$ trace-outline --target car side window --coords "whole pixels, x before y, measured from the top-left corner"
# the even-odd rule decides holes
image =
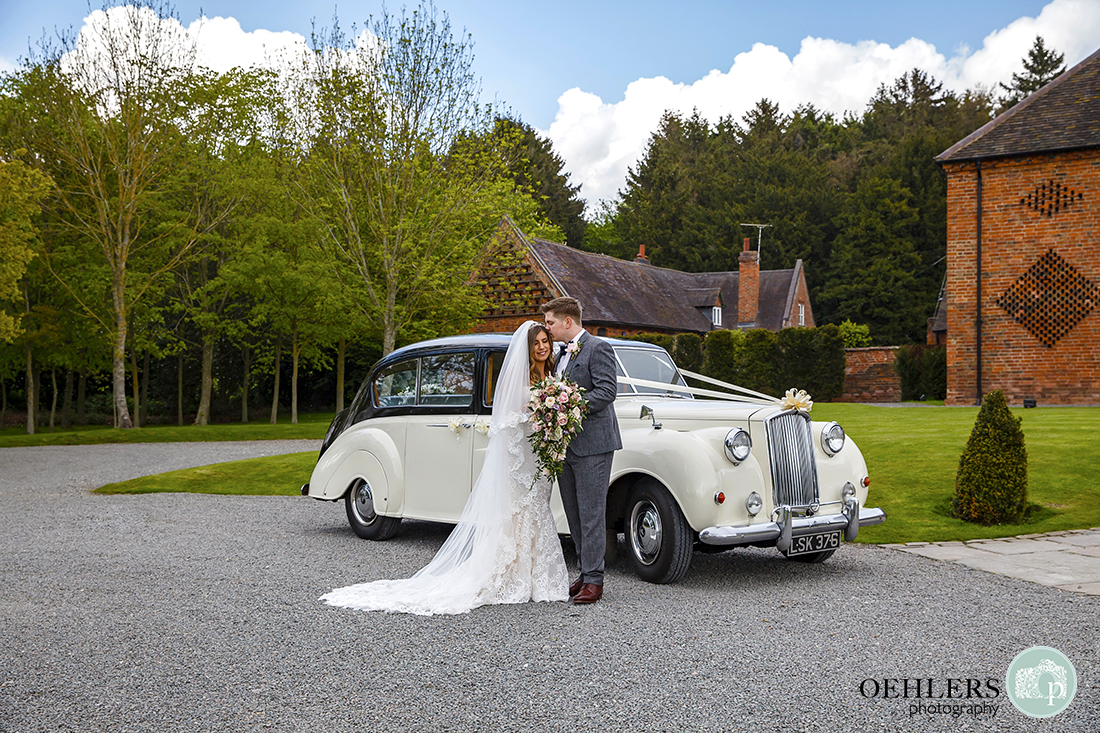
[[[485,407],[492,407],[496,387],[505,356],[505,352],[494,352],[490,354],[487,364],[486,375],[486,381],[483,392],[484,397],[483,401]]]
[[[469,406],[472,402],[475,356],[472,352],[427,356],[422,359],[419,398],[418,404],[428,406],[451,406],[456,407]]]
[[[416,401],[416,390],[418,371],[418,360],[414,359],[392,365],[378,374],[375,379],[375,391],[378,407],[393,407],[414,405]]]

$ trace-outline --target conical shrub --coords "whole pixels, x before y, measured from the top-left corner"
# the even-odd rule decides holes
[[[953,516],[962,520],[985,525],[1017,523],[1022,519],[1027,503],[1027,457],[1021,420],[1011,414],[1002,391],[994,391],[985,396],[971,434],[960,459],[952,505]]]

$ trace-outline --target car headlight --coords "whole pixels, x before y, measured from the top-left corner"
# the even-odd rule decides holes
[[[724,440],[724,452],[728,460],[736,465],[748,458],[751,452],[752,446],[752,441],[748,432],[740,427],[735,427],[728,432]]]
[[[843,429],[837,422],[830,422],[823,427],[821,435],[821,444],[824,451],[827,455],[832,456],[841,451],[845,443],[845,434]]]

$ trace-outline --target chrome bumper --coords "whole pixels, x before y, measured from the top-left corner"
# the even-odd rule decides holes
[[[794,517],[790,511],[783,509],[778,510],[782,516],[780,521],[747,525],[710,527],[699,532],[699,540],[708,545],[731,546],[774,541],[782,552],[789,547],[791,537],[841,530],[845,532],[844,540],[850,541],[855,539],[859,527],[880,524],[886,520],[886,514],[881,508],[861,508],[853,501],[842,513],[802,517]]]

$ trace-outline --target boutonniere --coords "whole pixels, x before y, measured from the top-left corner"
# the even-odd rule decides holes
[[[780,406],[789,410],[797,410],[802,412],[809,413],[812,408],[813,403],[810,395],[803,390],[796,390],[792,388],[788,390],[780,402]]]
[[[581,350],[583,346],[583,341],[582,343],[579,339],[568,344],[567,348],[567,352],[571,358],[576,356]]]

